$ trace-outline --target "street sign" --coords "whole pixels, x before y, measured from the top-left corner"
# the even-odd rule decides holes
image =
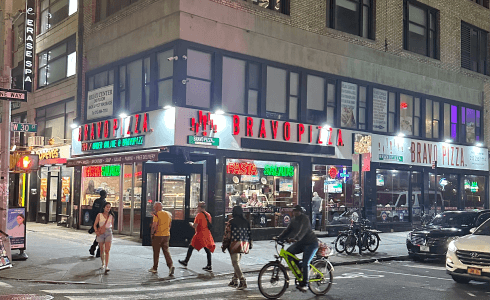
[[[27,91],[22,90],[6,89],[0,88],[0,100],[15,101],[27,102]]]
[[[37,132],[37,124],[21,123],[13,123],[12,121],[10,128],[11,131],[20,132]]]

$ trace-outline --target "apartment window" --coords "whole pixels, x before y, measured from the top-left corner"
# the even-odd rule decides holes
[[[186,105],[203,108],[210,108],[211,101],[212,71],[211,65],[212,59],[212,54],[188,49],[187,52],[187,69],[186,92]]]
[[[77,11],[77,0],[42,0],[41,3],[41,21],[40,32],[41,34],[45,32],[65,19],[73,14]]]
[[[489,0],[469,0],[476,3],[480,5],[486,7],[484,8],[489,8]]]
[[[306,117],[308,123],[321,125],[325,123],[331,126],[335,126],[335,83],[322,77],[311,75],[306,76]]]
[[[288,15],[290,14],[290,0],[252,0],[252,3],[264,8],[269,9]]]
[[[125,65],[119,67],[119,82],[120,86],[119,88],[120,110],[130,114],[139,112],[149,108],[149,101],[147,101],[149,94],[149,89],[147,89],[147,78],[149,77],[149,73],[146,67],[142,68],[149,60],[149,56],[147,58],[136,60]]]
[[[69,101],[59,102],[53,105],[40,108],[36,110],[36,124],[38,124],[38,135],[44,136],[46,142],[51,138],[55,138],[55,142],[65,142],[65,140],[71,140],[72,130],[70,126],[75,117],[76,105],[76,101],[70,99]]]
[[[227,57],[223,57],[223,68],[222,91],[222,108],[227,112],[243,114],[258,115],[259,74],[259,66],[253,63],[249,63],[243,60]]]
[[[90,91],[103,87],[114,84],[114,70],[110,70],[108,71],[104,71],[89,77],[88,80],[88,91]]]
[[[407,135],[414,136],[420,136],[420,98],[415,97],[408,95],[400,94],[400,132]]]
[[[488,49],[487,38],[488,32],[485,31],[470,25],[466,23],[461,23],[461,63],[462,67],[473,71],[487,75],[489,74],[487,61],[488,57]]]
[[[437,17],[438,11],[432,8],[411,0],[405,0],[404,10],[405,8],[404,19],[404,48],[409,51],[433,58],[438,59],[438,40]]]
[[[158,102],[158,106],[163,107],[167,105],[172,105],[173,103],[172,97],[173,93],[173,61],[169,61],[168,58],[173,56],[173,50],[169,50],[157,54],[158,72],[157,84],[157,88],[158,96],[157,94]]]
[[[124,8],[138,1],[139,0],[97,0],[96,5],[96,22],[106,19],[106,18]]]
[[[270,118],[279,119],[287,119],[287,71],[283,69],[267,66],[267,78],[266,101],[266,117]]]
[[[373,0],[327,0],[327,26],[331,28],[351,34],[371,39],[374,39],[373,28]]]
[[[396,101],[396,95],[394,92],[390,92],[381,89],[373,88],[372,93],[373,104],[372,125],[374,131],[384,132],[388,132],[392,133],[395,132]]]
[[[367,108],[366,87],[351,83],[345,82],[341,82],[341,114],[340,112],[341,127],[347,128],[360,129],[366,130],[366,116]]]
[[[481,133],[480,124],[481,120],[480,119],[480,112],[481,111],[469,108],[461,107],[461,133],[463,137],[463,141],[467,143],[473,143],[480,140],[480,131]]]
[[[38,86],[42,87],[53,83],[70,76],[75,75],[76,71],[76,44],[75,37],[73,37],[59,45],[55,46],[50,49],[39,54],[38,57],[39,62],[38,65]]]
[[[440,117],[440,105],[438,101],[435,101],[428,99],[425,100],[426,107],[425,112],[426,116],[425,125],[426,132],[425,137],[430,138],[439,139]]]
[[[450,139],[454,141],[457,141],[458,135],[458,107],[454,105],[452,105],[445,103],[444,106],[444,139]]]

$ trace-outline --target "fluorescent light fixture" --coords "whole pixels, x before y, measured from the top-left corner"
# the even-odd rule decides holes
[[[123,112],[124,113],[120,113],[119,117],[123,119],[128,117],[128,115],[127,114]]]
[[[218,115],[223,115],[224,113],[224,111],[220,109],[216,110],[215,114]]]
[[[399,137],[405,137],[405,134],[401,132],[396,135]]]
[[[445,143],[452,143],[452,139],[447,139],[446,138]]]
[[[323,126],[322,124],[322,129],[329,129],[332,127],[328,124],[324,124]]]
[[[483,147],[483,143],[479,142],[478,142],[474,145],[478,147]]]
[[[77,123],[73,123],[69,126],[73,129],[75,129],[79,126],[78,125]]]
[[[174,106],[170,105],[166,105],[165,104],[164,109],[170,109]]]

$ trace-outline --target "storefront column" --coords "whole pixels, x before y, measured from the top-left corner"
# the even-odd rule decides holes
[[[119,234],[121,233],[123,228],[124,210],[123,196],[124,194],[124,172],[120,172],[119,181],[120,181],[119,186],[119,192],[118,211],[118,220],[117,222],[118,226],[117,231]],[[125,165],[120,165],[120,169],[123,170],[124,166]]]
[[[74,178],[73,199],[73,203],[74,207],[72,217],[73,215],[73,227],[77,229],[80,229],[81,221],[81,197],[82,167],[80,166],[76,166],[78,167],[74,167]]]
[[[310,218],[311,218],[311,203],[313,195],[312,194],[312,163],[310,157],[301,157],[299,163],[299,181],[298,179],[299,184],[298,193],[297,198],[298,196],[298,202],[301,206],[305,208]]]
[[[371,163],[371,171],[365,172],[365,184],[363,194],[364,192],[364,209],[365,215],[364,217],[372,222],[376,222],[377,215],[376,198],[376,189],[372,188],[376,186],[376,169]]]

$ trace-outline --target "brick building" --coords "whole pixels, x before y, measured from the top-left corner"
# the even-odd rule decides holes
[[[224,218],[234,205],[241,202],[258,238],[267,238],[282,230],[290,221],[293,205],[300,204],[310,211],[313,191],[323,199],[322,225],[335,224],[343,212],[358,209],[382,230],[409,228],[420,220],[420,214],[443,210],[461,210],[488,207],[488,151],[484,143],[485,113],[489,104],[488,32],[490,23],[488,1],[305,0],[84,0],[78,17],[83,16],[83,72],[79,74],[82,90],[77,103],[80,127],[73,134],[73,158],[67,164],[75,167],[74,203],[78,206],[79,225],[90,225],[83,220],[98,189],[110,189],[109,199],[118,210],[118,231],[142,235],[144,244],[148,243],[147,223],[150,219],[152,201],[160,200],[174,216],[174,243],[186,243],[192,231],[184,225],[196,215],[197,201],[203,200],[214,217],[217,236],[221,233]]]

